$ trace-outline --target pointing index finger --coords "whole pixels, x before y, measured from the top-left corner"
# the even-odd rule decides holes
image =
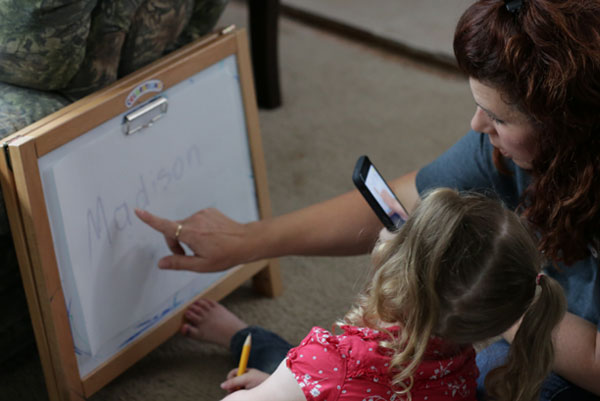
[[[171,238],[175,238],[175,234],[177,230],[178,224],[176,222],[156,216],[147,211],[139,209],[135,209],[135,214],[145,223],[156,230],[160,232],[167,237]]]

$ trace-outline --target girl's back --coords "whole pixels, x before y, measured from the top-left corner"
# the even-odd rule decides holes
[[[533,401],[537,399],[541,384],[550,371],[553,358],[552,331],[564,314],[565,302],[561,287],[553,280],[540,275],[541,259],[532,236],[519,218],[496,201],[474,194],[461,194],[449,189],[438,189],[427,196],[395,236],[377,244],[373,253],[372,275],[357,303],[339,324],[344,332],[337,336],[315,327],[298,348],[293,348],[274,374],[255,390],[234,392],[227,400],[329,401],[346,399],[371,400],[475,400],[477,371],[472,344],[500,335],[521,320],[507,362],[486,376],[486,389],[492,401]]]

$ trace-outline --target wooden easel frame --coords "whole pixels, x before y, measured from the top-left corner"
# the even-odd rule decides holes
[[[136,85],[150,79],[160,79],[167,89],[230,55],[236,55],[240,80],[260,218],[270,217],[271,210],[247,40],[244,30],[232,31],[228,29],[204,38],[187,46],[98,92],[72,104],[8,137],[4,142],[4,157],[0,157],[0,177],[11,228],[48,392],[51,401],[85,400],[177,332],[182,322],[185,310],[191,301],[84,377],[80,377],[50,227],[38,164],[39,158],[127,110],[125,99]],[[274,260],[263,260],[234,268],[196,298],[221,299],[247,280],[253,278],[255,288],[269,296],[277,296],[282,289],[278,263]],[[138,100],[142,102],[152,95],[147,95]]]

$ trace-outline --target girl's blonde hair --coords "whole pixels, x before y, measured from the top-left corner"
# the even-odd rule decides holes
[[[549,372],[553,358],[552,331],[564,315],[565,301],[560,284],[547,277],[542,278],[536,297],[536,279],[542,264],[534,239],[517,215],[506,209],[498,202],[478,194],[461,194],[451,189],[437,189],[426,197],[393,239],[378,242],[372,255],[373,263],[372,278],[354,308],[345,316],[344,323],[381,329],[390,324],[401,324],[400,337],[381,344],[395,351],[391,361],[391,369],[395,374],[393,383],[400,392],[410,396],[413,373],[421,361],[431,336],[435,335],[460,346],[479,342],[501,334],[523,317],[511,347],[506,364],[489,373],[485,383],[488,396],[494,400],[527,401],[536,399],[543,381]]]

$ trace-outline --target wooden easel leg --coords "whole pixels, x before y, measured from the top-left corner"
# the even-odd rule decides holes
[[[268,265],[253,277],[253,287],[258,292],[269,297],[276,297],[282,294],[283,288],[280,271],[279,261],[276,259],[271,259]]]

